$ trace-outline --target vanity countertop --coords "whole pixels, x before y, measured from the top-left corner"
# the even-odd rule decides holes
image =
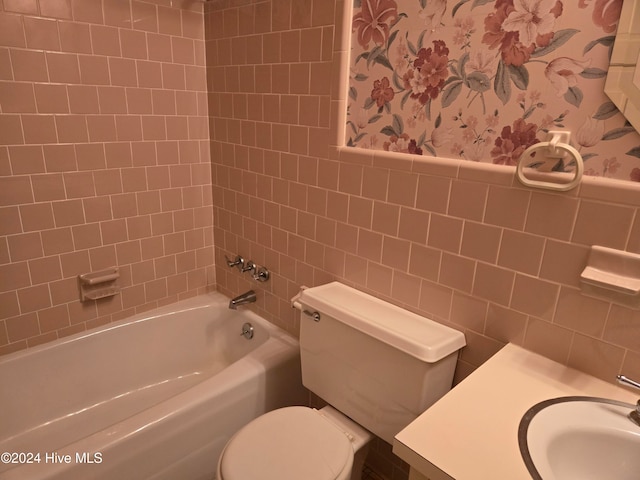
[[[431,480],[460,480],[531,479],[520,453],[517,434],[520,420],[528,409],[542,400],[566,396],[589,396],[609,398],[635,404],[639,396],[638,392],[625,389],[560,364],[512,344],[508,344],[403,430],[395,436],[393,452]]]

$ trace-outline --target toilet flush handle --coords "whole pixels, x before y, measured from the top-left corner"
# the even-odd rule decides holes
[[[321,316],[319,312],[315,311],[310,311],[305,309],[303,312],[306,315],[312,318],[315,322],[319,322],[321,318]]]

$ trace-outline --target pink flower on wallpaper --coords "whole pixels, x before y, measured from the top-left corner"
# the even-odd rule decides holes
[[[553,37],[555,21],[562,13],[563,7],[561,1],[551,0],[497,0],[495,4],[495,12],[485,17],[485,33],[481,41],[492,49],[500,48],[502,60],[508,65],[520,66],[529,61],[531,55],[536,48],[547,46]]]
[[[519,40],[524,46],[528,46],[534,43],[539,35],[546,35],[553,32],[556,18],[551,11],[557,0],[514,0],[514,7],[502,24],[503,31],[512,32],[518,32]]]
[[[519,118],[514,121],[513,128],[509,126],[505,126],[502,130],[500,137],[496,138],[494,145],[495,145],[491,152],[494,164],[512,165],[516,165],[522,154],[529,146],[539,142],[536,136],[537,130],[537,125],[530,123],[526,123],[523,119]]]
[[[417,143],[415,139],[410,139],[409,134],[404,133],[399,136],[393,135],[389,136],[389,141],[384,142],[383,147],[385,151],[389,151],[393,152],[414,154],[418,155],[422,155],[422,148],[417,147]]]
[[[640,168],[633,168],[630,174],[630,180],[637,182],[640,182]]]
[[[607,33],[612,33],[616,31],[618,21],[620,17],[623,0],[596,0],[592,17],[594,24],[602,28]]]
[[[384,104],[390,101],[394,98],[394,92],[390,85],[389,79],[386,77],[384,77],[380,80],[375,80],[373,88],[371,92],[371,98],[375,101],[378,108],[384,107]]]
[[[403,75],[404,87],[412,91],[411,98],[417,99],[424,106],[429,100],[437,97],[443,86],[448,76],[448,57],[449,51],[444,42],[440,40],[433,41],[433,42],[433,48],[423,48],[418,51],[416,60],[413,63],[414,69],[410,69]]]
[[[353,22],[353,30],[357,32],[358,43],[365,49],[369,47],[369,42],[373,41],[377,45],[381,45],[386,42],[389,36],[390,24],[396,20],[398,16],[396,0],[362,0],[361,12],[354,15]]]
[[[590,61],[580,61],[565,57],[560,57],[550,61],[545,70],[545,75],[554,88],[558,97],[562,96],[567,92],[569,88],[577,85],[579,75],[590,65]]]

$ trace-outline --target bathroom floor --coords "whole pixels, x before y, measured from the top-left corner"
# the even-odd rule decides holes
[[[361,480],[386,480],[385,478],[376,473],[369,467],[365,465],[363,469],[363,473],[362,478]]]

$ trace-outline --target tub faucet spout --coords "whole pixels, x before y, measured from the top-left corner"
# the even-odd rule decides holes
[[[229,305],[230,309],[236,310],[238,306],[243,305],[250,303],[256,302],[257,297],[255,291],[250,290],[230,300]]]

